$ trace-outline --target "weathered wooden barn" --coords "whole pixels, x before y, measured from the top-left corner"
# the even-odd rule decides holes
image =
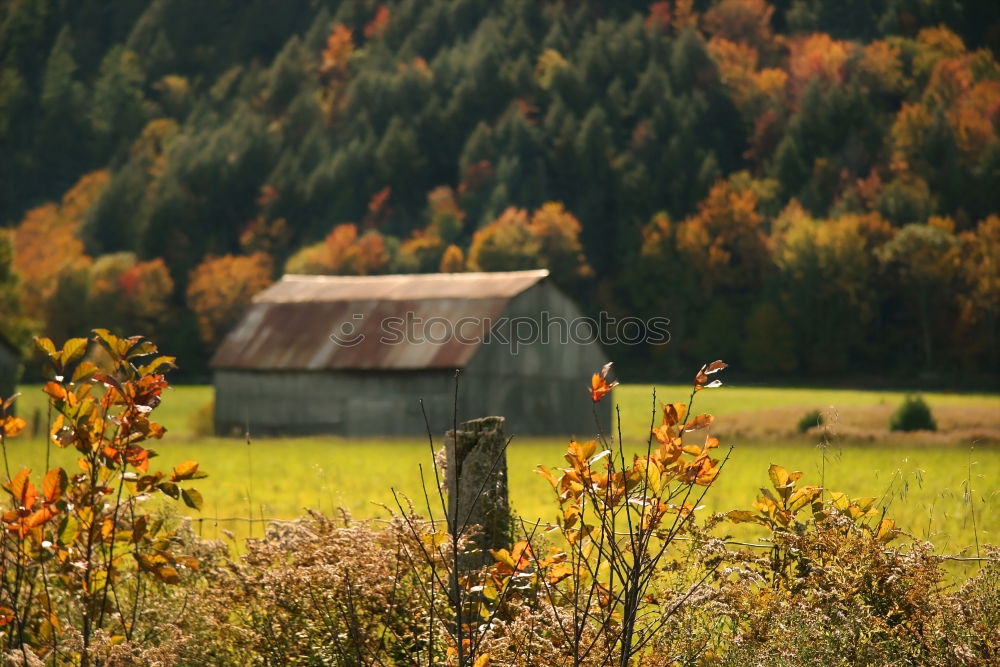
[[[259,295],[211,359],[216,393],[216,430],[223,434],[242,431],[248,424],[252,432],[270,434],[330,433],[355,436],[412,435],[426,432],[419,402],[422,398],[432,431],[438,435],[451,426],[454,416],[455,369],[460,369],[458,420],[502,414],[509,434],[592,436],[595,428],[588,388],[590,376],[607,361],[597,338],[587,339],[587,322],[574,302],[549,280],[547,271],[366,276],[286,276]],[[602,424],[610,424],[610,400],[597,404]]]
[[[12,395],[16,390],[17,382],[19,378],[21,358],[19,352],[15,345],[8,340],[1,332],[0,334],[0,398],[6,398]]]

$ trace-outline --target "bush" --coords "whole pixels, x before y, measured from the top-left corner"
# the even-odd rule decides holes
[[[912,395],[906,397],[903,403],[893,414],[890,419],[889,426],[890,431],[914,431],[921,430],[936,431],[936,422],[927,403],[919,396]]]
[[[189,427],[193,435],[201,437],[214,436],[214,417],[215,405],[214,400],[206,403],[200,407],[190,415],[188,422]]]
[[[813,410],[806,413],[798,422],[797,427],[798,432],[803,433],[816,426],[820,426],[824,423],[822,413],[818,410]]]
[[[152,419],[168,382],[163,374],[175,367],[173,357],[157,356],[157,346],[142,336],[119,338],[105,329],[95,329],[91,338],[70,338],[60,350],[47,338],[35,339],[46,360],[44,373],[51,379],[44,387],[52,411],[58,414],[51,432],[54,446],[78,451],[77,467],[70,471],[56,466],[41,476],[24,467],[2,486],[9,496],[2,501],[0,536],[0,660],[5,664],[78,664],[116,664],[104,651],[121,642],[136,643],[160,636],[158,629],[184,609],[187,597],[173,593],[175,588],[188,584],[200,567],[199,556],[186,548],[192,545],[190,527],[178,526],[146,499],[158,493],[200,510],[203,496],[187,483],[206,476],[195,461],[180,462],[169,474],[149,469],[155,451],[145,448],[149,441],[161,439],[166,430]],[[8,441],[28,426],[23,419],[7,415],[13,399],[0,403],[0,451],[7,462]]]

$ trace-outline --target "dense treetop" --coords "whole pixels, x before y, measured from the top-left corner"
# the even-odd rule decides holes
[[[1000,6],[987,2],[896,0],[747,0],[642,2],[231,0],[208,3],[191,0],[12,0],[0,8],[0,225],[12,230],[0,236],[0,305],[8,335],[23,340],[33,328],[61,338],[98,324],[154,331],[194,374],[254,290],[282,272],[363,273],[487,270],[545,266],[592,311],[671,317],[673,341],[662,350],[619,350],[615,356],[647,360],[661,373],[682,359],[723,356],[759,373],[895,370],[997,369],[1000,235]]]

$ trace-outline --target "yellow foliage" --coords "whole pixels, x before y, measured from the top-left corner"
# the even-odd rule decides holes
[[[888,91],[894,91],[902,87],[902,63],[899,56],[899,49],[882,40],[877,40],[864,47],[862,59],[857,67],[881,88]]]
[[[736,189],[725,180],[715,184],[695,215],[682,222],[677,229],[677,248],[684,254],[699,276],[706,296],[710,296],[716,286],[751,286],[759,283],[769,259],[769,250],[763,230],[763,218],[757,210],[757,196],[751,189]]]
[[[989,144],[998,140],[998,125],[997,121],[1000,116],[1000,81],[986,80],[975,84],[956,100],[949,111],[949,120],[954,131],[959,150],[972,162],[977,162],[982,152]]]
[[[78,236],[85,215],[97,200],[110,178],[109,171],[99,170],[85,175],[64,195],[60,204],[47,203],[30,210],[16,228],[14,235],[14,269],[21,279],[21,305],[27,316],[40,319],[47,303],[55,291],[59,274],[65,270],[79,270],[88,266],[90,261]]]
[[[963,233],[961,237],[960,268],[968,288],[959,293],[958,297],[962,307],[962,316],[965,321],[971,323],[989,321],[991,317],[995,318],[1000,305],[1000,215],[991,215],[979,223],[977,230]]]
[[[893,232],[891,225],[876,212],[865,215],[849,214],[833,220],[814,220],[799,209],[786,215],[786,227],[776,241],[774,252],[775,263],[795,282],[804,281],[809,276],[822,276],[820,283],[808,282],[824,290],[825,298],[845,299],[857,310],[859,318],[863,320],[871,315],[870,279],[877,262],[871,249],[889,239]]]
[[[359,237],[357,227],[352,223],[345,223],[335,226],[322,242],[302,248],[286,262],[285,270],[289,273],[346,275],[366,275],[383,272],[388,265],[389,257],[383,236],[375,231],[370,231]]]
[[[210,346],[214,346],[242,314],[253,296],[271,283],[272,267],[271,258],[263,252],[248,256],[236,256],[208,257],[191,272],[187,292],[187,304],[195,312],[202,340]]]
[[[498,218],[477,231],[473,236],[469,252],[469,265],[472,270],[479,271],[512,270],[538,268],[540,264],[538,254],[540,249],[537,239],[533,238],[528,229],[528,215],[526,210],[509,207]]]
[[[801,86],[815,78],[820,78],[831,83],[841,83],[844,77],[844,66],[850,54],[852,47],[848,41],[835,40],[825,33],[818,33],[795,39],[790,42],[789,69],[792,78]]]
[[[439,269],[440,273],[453,273],[465,271],[465,259],[464,254],[458,246],[453,244],[448,246],[442,257]]]
[[[408,272],[421,273],[434,271],[441,266],[445,249],[445,243],[434,231],[416,230],[410,238],[400,244],[397,257],[397,263],[403,271]]]
[[[550,48],[546,48],[539,56],[535,70],[535,75],[543,89],[547,89],[551,87],[553,79],[556,73],[569,67],[569,63],[565,59],[557,50]]]
[[[469,266],[474,270],[515,270],[537,268],[548,268],[556,275],[565,279],[570,279],[590,275],[591,270],[586,262],[579,239],[581,228],[579,221],[559,202],[548,202],[534,212],[530,219],[526,210],[512,207],[505,210],[497,219],[483,227],[474,234],[469,253]]]

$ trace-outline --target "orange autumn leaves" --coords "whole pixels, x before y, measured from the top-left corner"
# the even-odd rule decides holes
[[[619,384],[617,381],[607,382],[607,376],[613,363],[612,361],[603,366],[601,370],[593,375],[591,380],[590,393],[592,401],[596,403],[603,399],[613,388]]]
[[[644,527],[653,527],[669,512],[690,513],[693,509],[688,503],[674,504],[670,502],[682,489],[694,486],[711,486],[720,472],[720,462],[710,455],[720,444],[718,438],[707,436],[701,444],[685,444],[683,435],[709,429],[714,418],[707,414],[688,416],[688,405],[681,403],[663,404],[663,422],[650,432],[650,453],[646,456],[634,456],[630,467],[624,468],[624,457],[619,451],[622,466],[616,467],[616,455],[609,449],[597,450],[601,444],[596,439],[582,443],[574,440],[569,443],[565,455],[568,467],[560,469],[562,474],[558,477],[544,466],[538,466],[536,472],[545,478],[557,492],[560,506],[559,525],[571,542],[580,538],[589,529],[576,527],[588,502],[600,513],[623,503],[640,506]],[[612,364],[608,363],[592,376],[590,391],[592,401],[597,404],[619,383],[607,379]],[[722,382],[710,378],[727,366],[723,361],[716,361],[701,367],[694,379],[692,396],[702,389],[719,387]]]
[[[51,469],[45,476],[42,483],[42,495],[39,499],[36,488],[29,479],[31,470],[26,468],[22,470],[4,487],[13,498],[13,507],[1,516],[7,530],[18,537],[23,538],[36,528],[43,525],[58,514],[59,510],[57,504],[62,497],[68,485],[68,478],[66,472],[60,468]]]

